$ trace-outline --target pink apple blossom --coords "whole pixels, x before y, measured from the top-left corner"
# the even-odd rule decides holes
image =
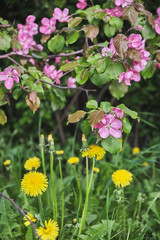
[[[112,109],[111,112],[115,117],[120,118],[120,119],[124,117],[124,110],[123,110],[119,108],[116,107]]]
[[[135,1],[133,0],[115,0],[115,5],[118,6],[122,5],[122,7],[124,7],[130,5]]]
[[[68,77],[67,84],[68,88],[76,88],[75,81],[76,83],[76,79],[71,77],[69,79]]]
[[[57,71],[55,68],[55,66],[53,65],[47,66],[49,65],[45,65],[43,69],[43,71],[44,75],[45,75],[53,80],[55,80],[53,81],[57,83],[55,84],[60,84],[60,79],[63,75],[63,72],[60,70]]]
[[[159,65],[157,65],[160,70],[160,63],[157,64]]]
[[[76,7],[82,10],[85,8],[86,8],[87,5],[86,0],[78,0],[78,4],[77,2]]]
[[[132,80],[137,82],[140,81],[140,77],[139,73],[138,73],[135,71],[129,70],[129,71],[125,73],[126,72],[122,72],[120,76],[119,77],[119,83],[121,83],[124,79],[125,84],[127,85],[131,85],[130,81]]]
[[[9,67],[5,69],[3,70],[5,71],[0,72],[0,81],[5,81],[5,83],[4,84],[7,89],[11,89],[14,83],[14,80],[17,84],[19,81],[18,73],[13,67]]]
[[[45,18],[44,17],[41,21],[42,25],[40,28],[40,32],[44,34],[50,34],[55,31],[56,19],[52,18],[51,19]]]
[[[22,46],[22,50],[30,49],[32,45],[34,42],[34,41],[33,37],[28,34],[28,33],[21,30],[18,32],[18,40],[19,42]]]
[[[142,25],[136,25],[135,27],[134,25],[134,29],[140,31],[146,30],[145,29]]]
[[[60,57],[56,57],[55,59],[55,63],[60,64],[61,63],[60,59],[62,58]]]
[[[111,55],[111,59],[113,55],[118,55],[118,54],[114,46],[113,39],[112,37],[110,40],[110,44],[108,49],[108,47],[104,47],[102,50],[101,54],[104,58],[105,57],[109,55]]]
[[[157,9],[157,14],[159,18],[160,16],[160,5]]]
[[[57,8],[54,9],[53,17],[60,22],[68,22],[68,21],[70,17],[68,14],[69,14],[69,10],[66,8],[62,11],[61,9]]]
[[[35,65],[35,60],[32,58],[30,58],[29,61],[32,65]]]
[[[155,30],[157,34],[160,34],[160,17],[158,17],[154,22],[154,24]]]
[[[122,8],[120,7],[116,7],[113,9],[106,9],[108,8],[104,9],[107,13],[109,16],[121,17],[123,15]],[[108,21],[109,19],[109,17],[107,16]]]
[[[137,49],[141,44],[142,36],[139,34],[130,34],[130,35],[127,40],[129,41],[129,47],[132,48],[136,48]]]
[[[109,115],[105,114],[101,121],[101,122],[95,125],[94,128],[98,128],[99,129],[98,132],[99,133],[101,138],[106,138],[110,135],[111,135],[116,138],[120,138],[122,134],[120,130],[119,130],[122,126],[122,122],[118,119],[117,119],[111,114],[107,114]]]

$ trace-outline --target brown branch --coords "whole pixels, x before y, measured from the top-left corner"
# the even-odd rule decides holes
[[[57,57],[66,57],[79,54],[83,53],[83,49],[73,52],[69,53],[62,53],[58,54],[48,55],[47,58],[51,59]]]
[[[47,82],[41,79],[39,79],[35,82],[37,83],[39,81],[47,84],[52,86],[53,87],[61,89],[70,89],[77,90],[81,90],[86,92],[86,94],[90,91],[98,91],[95,89],[86,89],[79,87],[73,88],[67,87],[63,86],[65,87],[57,85],[53,83]]]
[[[38,235],[37,231],[36,233],[36,228],[32,221],[31,221],[20,207],[11,199],[5,195],[1,192],[0,191],[0,195],[8,200],[13,204],[11,205],[14,205],[17,210],[29,221],[32,226],[32,227],[34,231],[35,236],[39,238],[41,240],[43,239]]]
[[[23,66],[20,64],[15,60],[9,56],[6,58],[8,59],[14,63],[19,66]]]

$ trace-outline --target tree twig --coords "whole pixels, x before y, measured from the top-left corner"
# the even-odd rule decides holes
[[[13,204],[11,205],[14,205],[17,210],[29,221],[32,226],[32,227],[34,231],[35,236],[37,237],[41,240],[42,240],[42,239],[36,231],[36,228],[32,221],[31,221],[20,207],[11,199],[5,195],[1,192],[0,191],[0,195],[8,200]]]

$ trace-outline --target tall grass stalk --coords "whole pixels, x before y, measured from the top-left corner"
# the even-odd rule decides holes
[[[79,212],[81,207],[82,199],[82,195],[81,188],[79,180],[77,176],[76,167],[76,165],[73,165],[74,174],[77,184],[79,194],[78,195],[78,204],[77,215],[77,219],[79,216]]]
[[[65,205],[64,198],[64,186],[63,182],[62,167],[61,162],[62,158],[60,157],[58,157],[59,163],[59,170],[61,181],[61,201],[62,205],[61,216],[61,225],[60,236],[62,233],[64,222],[64,209]]]
[[[124,190],[122,187],[123,204],[123,232],[124,240],[126,240],[126,217],[125,204],[125,199]]]
[[[86,157],[86,197],[84,207],[83,209],[81,222],[80,227],[78,234],[78,236],[77,240],[79,239],[79,235],[80,235],[84,227],[84,226],[86,219],[87,212],[88,208],[88,205],[89,195],[92,183],[93,176],[93,172],[95,164],[95,158],[93,158],[93,161],[91,173],[90,180],[88,178],[88,157]]]
[[[50,169],[51,179],[52,195],[53,199],[52,203],[53,209],[53,218],[56,222],[57,220],[57,211],[58,213],[57,208],[57,202],[56,191],[54,181],[54,173],[53,169],[54,159],[53,151],[50,151]]]

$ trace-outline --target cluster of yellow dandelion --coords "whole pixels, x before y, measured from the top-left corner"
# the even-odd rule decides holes
[[[128,185],[130,185],[131,181],[132,183],[133,178],[132,176],[133,176],[131,172],[130,172],[126,170],[123,169],[115,171],[112,175],[112,180],[117,187],[122,187],[122,188]]]
[[[10,165],[11,161],[12,160],[7,160],[2,163],[6,166]]]
[[[139,153],[140,152],[140,148],[136,147],[135,146],[132,150],[132,154],[135,155]]]
[[[94,166],[93,170],[95,173],[99,173],[100,171],[100,169],[95,167]]]
[[[95,160],[99,160],[103,159],[104,156],[106,152],[104,149],[105,148],[100,147],[97,145],[90,145],[89,147],[82,151],[82,157],[95,158],[97,159]]]
[[[68,159],[67,162],[72,165],[73,164],[77,164],[79,162],[79,158],[77,157],[72,157]]]
[[[25,174],[21,182],[21,188],[24,192],[26,195],[30,195],[31,197],[35,197],[42,194],[44,192],[45,192],[48,186],[48,180],[46,176],[42,173],[38,172],[30,172],[26,174]]]
[[[39,158],[35,157],[31,158],[30,158],[25,162],[24,167],[25,169],[30,171],[35,170],[36,170],[40,167],[41,163]]]
[[[30,219],[28,220],[25,216],[24,218],[25,224],[24,222],[25,226],[29,226],[31,223],[30,224],[29,220],[34,223],[35,221],[36,223],[36,218],[34,218],[34,217],[29,211],[26,216]]]
[[[59,228],[57,222],[55,222],[55,221],[51,219],[47,222],[45,219],[45,227],[40,227],[37,229],[36,230],[39,236],[44,240],[55,240],[57,237],[59,233]]]

